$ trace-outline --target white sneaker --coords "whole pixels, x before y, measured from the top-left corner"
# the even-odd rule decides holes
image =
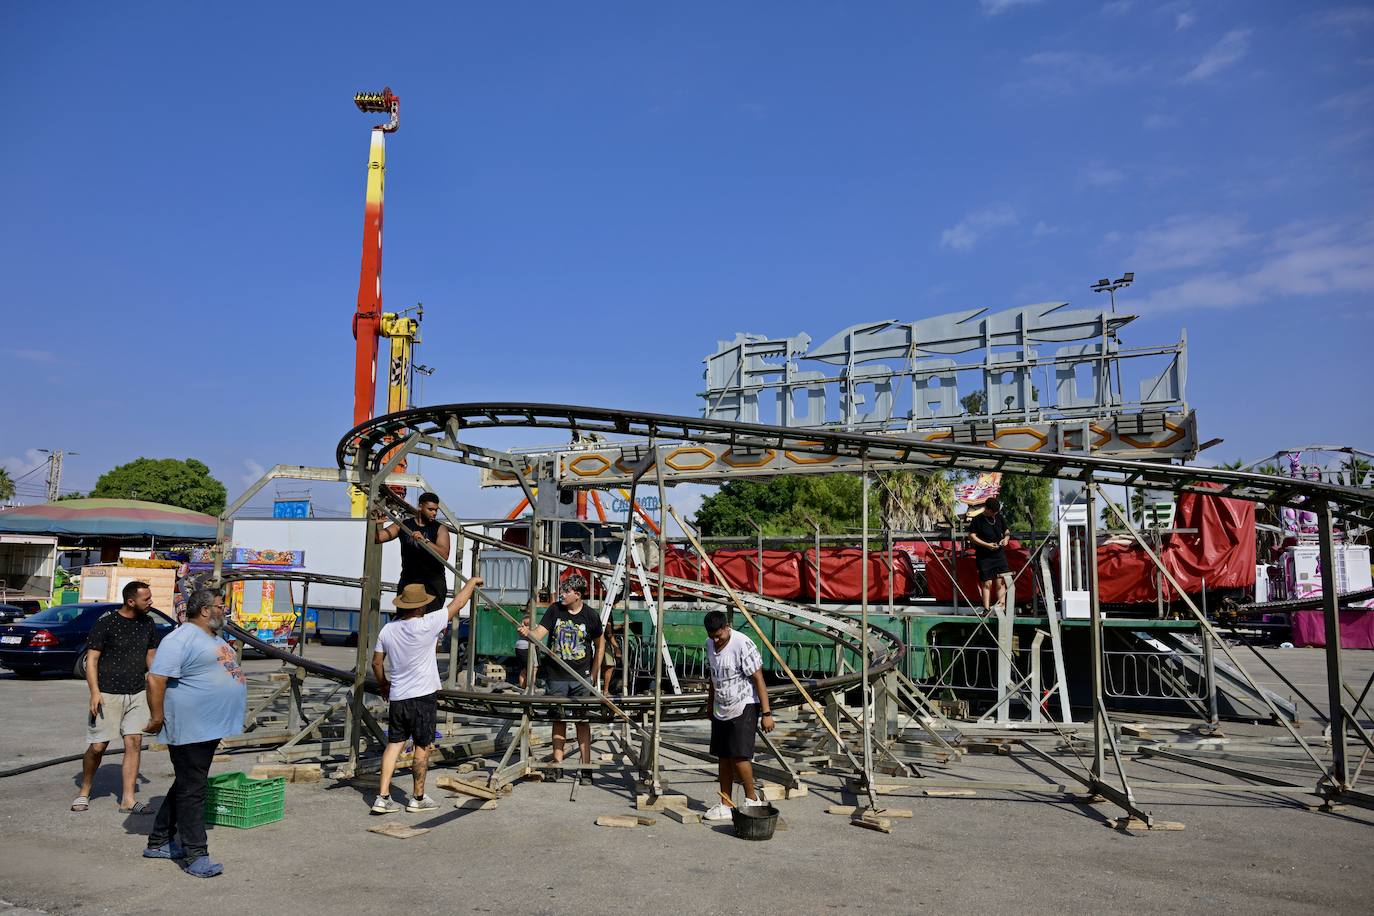
[[[408,812],[421,812],[437,810],[439,806],[430,796],[425,795],[417,797],[409,797],[405,809]]]
[[[750,799],[746,798],[742,803],[742,807],[750,808],[751,807],[765,807],[769,804],[767,801],[761,798],[755,799]]]
[[[709,821],[732,820],[733,818],[730,806],[723,804],[718,804],[707,811],[703,818]]]
[[[398,812],[402,810],[402,806],[388,796],[378,796],[371,809],[371,813],[381,815]]]

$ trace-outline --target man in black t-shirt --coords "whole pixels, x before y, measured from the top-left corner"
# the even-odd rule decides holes
[[[599,680],[604,654],[604,636],[600,616],[584,603],[588,588],[586,580],[576,573],[563,581],[560,587],[560,599],[546,610],[539,625],[532,629],[522,624],[516,632],[535,641],[549,635],[549,651],[594,684]],[[590,695],[588,690],[555,663],[547,668],[547,694],[551,696],[582,697]],[[566,737],[566,722],[556,712],[552,735],[553,761],[560,764],[564,757]],[[589,722],[579,720],[575,726],[581,762],[588,765],[591,761],[591,731]],[[584,785],[591,782],[590,772],[584,771],[581,778]]]
[[[401,550],[401,572],[397,584],[398,592],[408,584],[421,583],[434,598],[424,609],[425,613],[443,608],[447,602],[447,577],[445,565],[426,548],[431,545],[446,561],[450,554],[450,540],[448,528],[437,520],[439,497],[430,491],[419,496],[415,518],[405,520],[399,524],[386,525],[387,517],[380,509],[374,515],[377,521],[375,543],[383,543],[399,537]]]
[[[86,679],[89,689],[87,749],[84,755],[80,791],[70,807],[72,811],[87,811],[93,780],[109,742],[119,737],[123,743],[121,812],[128,814],[150,814],[149,805],[135,800],[142,742],[142,730],[150,718],[146,697],[146,675],[153,658],[157,641],[156,629],[149,613],[152,605],[151,590],[146,583],[135,581],[127,584],[122,591],[123,603],[119,610],[99,618],[88,636],[86,655]]]
[[[1004,549],[1009,539],[1007,526],[1000,516],[1000,501],[994,497],[985,502],[982,513],[969,522],[969,538],[974,547],[979,579],[982,604],[985,612],[990,612],[993,607],[1005,601],[1006,585],[1002,575],[1010,571]],[[994,590],[997,596],[993,600]]]

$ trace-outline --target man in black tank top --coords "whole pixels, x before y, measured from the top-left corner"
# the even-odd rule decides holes
[[[432,554],[426,545],[431,546],[446,560],[450,555],[450,540],[448,528],[437,521],[439,498],[435,493],[425,492],[419,498],[415,519],[408,519],[398,524],[384,524],[387,516],[379,510],[375,517],[378,521],[375,537],[377,543],[383,543],[399,537],[401,550],[401,571],[398,583],[398,591],[408,584],[420,583],[434,599],[423,609],[426,613],[443,607],[447,600],[447,572],[442,562]]]

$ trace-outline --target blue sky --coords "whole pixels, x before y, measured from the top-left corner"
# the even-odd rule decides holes
[[[12,380],[0,405],[0,461],[16,475],[35,466],[38,447],[71,449],[63,487],[88,489],[103,470],[137,457],[201,457],[235,493],[272,463],[331,464],[336,441],[350,425],[354,311],[369,123],[351,104],[352,92],[390,85],[402,98],[401,130],[388,143],[384,297],[391,310],[424,300],[424,401],[544,400],[696,414],[702,358],[737,331],[824,338],[853,322],[1061,299],[1093,307],[1092,280],[1131,269],[1139,276],[1120,306],[1142,316],[1125,334],[1128,345],[1172,342],[1186,326],[1190,344],[1190,394],[1204,438],[1224,437],[1207,459],[1253,458],[1308,441],[1372,446],[1369,383],[1374,283],[1374,4],[973,0],[965,3],[433,4],[8,4],[0,34],[0,74],[9,95],[0,350]],[[477,515],[505,509],[510,493],[480,494],[434,468],[454,504]],[[316,490],[324,505],[342,506],[342,494]]]

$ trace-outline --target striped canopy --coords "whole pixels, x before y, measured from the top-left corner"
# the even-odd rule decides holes
[[[119,537],[149,536],[189,540],[215,540],[217,517],[173,506],[137,500],[92,498],[67,500],[0,510],[0,532],[59,535]]]

